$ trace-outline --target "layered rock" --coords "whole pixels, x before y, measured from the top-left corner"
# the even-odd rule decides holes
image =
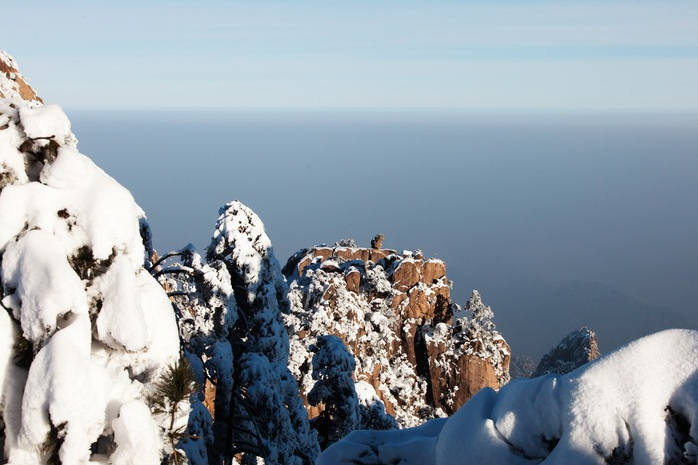
[[[487,386],[497,388],[508,381],[509,347],[492,326],[486,328],[474,321],[473,310],[479,306],[486,310],[476,291],[464,310],[450,300],[451,283],[446,276],[446,266],[441,260],[425,258],[422,253],[381,248],[383,237],[377,236],[372,242],[372,248],[357,248],[352,241],[344,241],[331,247],[321,246],[302,250],[290,258],[283,271],[289,281],[289,297],[292,311],[286,322],[291,336],[291,369],[299,380],[302,394],[306,395],[312,387],[309,346],[320,335],[333,334],[341,338],[357,359],[356,380],[371,384],[389,413],[395,416],[400,426],[417,425],[425,419],[450,414],[481,388]],[[311,418],[319,413],[317,409],[309,408]]]
[[[587,327],[583,327],[573,331],[563,338],[558,345],[545,355],[542,358],[532,376],[539,376],[551,373],[562,374],[568,373],[585,364],[596,359],[600,356],[596,334],[593,330]]]

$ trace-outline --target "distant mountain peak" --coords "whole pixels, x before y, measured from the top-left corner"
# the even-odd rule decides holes
[[[533,375],[534,376],[539,376],[552,373],[563,374],[570,372],[583,365],[600,357],[596,334],[593,330],[587,327],[582,327],[571,332],[560,341],[558,345],[545,355],[542,358]]]

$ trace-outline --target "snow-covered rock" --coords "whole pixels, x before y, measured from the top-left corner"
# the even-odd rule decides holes
[[[552,373],[561,374],[567,373],[587,363],[596,359],[600,356],[596,334],[594,331],[587,327],[583,327],[571,332],[561,340],[559,344],[546,354],[542,358],[532,376],[539,376]]]
[[[508,381],[509,346],[494,328],[491,309],[483,304],[476,290],[464,310],[450,302],[450,282],[447,277],[445,263],[436,259],[425,259],[421,253],[378,248],[358,248],[353,241],[344,240],[332,247],[322,246],[302,250],[289,259],[283,270],[289,280],[291,312],[286,319],[291,345],[289,365],[300,384],[302,395],[307,396],[314,384],[310,368],[312,355],[308,348],[318,337],[328,334],[337,335],[357,359],[356,380],[371,384],[390,415],[394,416],[401,427],[414,426],[428,419],[453,412],[481,388],[487,386],[497,388]],[[318,407],[306,405],[312,418],[321,413]],[[382,246],[383,237],[376,236],[373,246]]]
[[[126,189],[100,169],[87,156],[80,154],[68,118],[57,105],[44,105],[17,72],[15,62],[6,54],[0,53],[0,272],[1,295],[0,326],[3,335],[1,411],[4,422],[4,450],[10,464],[35,464],[58,459],[64,464],[86,464],[91,461],[122,463],[157,464],[163,452],[162,435],[166,425],[151,413],[145,402],[161,372],[179,357],[179,342],[174,313],[166,293],[144,268],[145,246],[141,232],[146,226],[144,213]]]
[[[436,419],[416,428],[396,431],[357,431],[327,449],[319,458],[318,464],[383,463],[453,465],[464,464],[682,464],[695,463],[698,452],[698,332],[693,330],[668,330],[639,339],[616,351],[565,375],[548,375],[532,379],[513,380],[497,392],[488,388],[483,389],[448,419]]]
[[[42,99],[38,96],[18,70],[18,66],[13,57],[4,51],[0,50],[0,99],[5,99],[11,102],[23,102],[31,107],[43,103]],[[4,125],[0,121],[0,126]]]

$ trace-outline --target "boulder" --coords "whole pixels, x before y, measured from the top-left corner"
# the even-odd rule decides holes
[[[346,287],[350,292],[358,293],[360,288],[361,274],[356,268],[350,268],[345,274]]]
[[[421,273],[421,281],[426,284],[433,284],[438,280],[446,275],[446,270],[445,263],[440,260],[433,260],[428,260],[423,263]]]
[[[404,292],[410,289],[420,281],[420,268],[416,262],[411,260],[404,260],[396,267],[391,276],[391,280],[395,289],[399,291]]]
[[[371,244],[371,248],[376,249],[381,249],[383,244],[384,236],[383,234],[378,234],[372,239]]]

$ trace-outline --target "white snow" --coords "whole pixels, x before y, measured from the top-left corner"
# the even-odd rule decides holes
[[[144,252],[139,230],[139,218],[143,217],[143,211],[134,201],[130,193],[107,175],[85,156],[71,149],[61,148],[54,163],[43,167],[39,181],[13,185],[3,188],[0,198],[0,247],[0,252],[12,238],[26,229],[38,228],[55,234],[66,250],[76,250],[83,245],[89,245],[96,259],[107,259],[116,250],[129,257],[134,271],[142,265]],[[57,213],[64,210],[70,218],[62,218]],[[0,154],[5,152],[7,146],[0,146]]]
[[[103,304],[96,321],[97,338],[114,349],[125,349],[132,352],[144,349],[148,343],[149,337],[145,323],[146,314],[143,310],[136,282],[133,278],[133,274],[127,261],[124,257],[120,256],[114,262],[106,273],[100,277],[97,285],[101,291]]]
[[[87,308],[85,291],[81,282],[68,263],[65,252],[60,245],[56,246],[53,235],[40,230],[29,231],[16,241],[8,245],[3,256],[2,269],[2,284],[6,294],[3,300],[5,306],[13,309],[13,314],[21,323],[24,337],[38,344],[51,335],[58,325],[60,318],[72,314],[87,314]],[[8,294],[14,288],[14,293]]]
[[[398,431],[359,431],[351,434],[325,451],[318,460],[318,464],[356,463],[359,458],[368,463],[435,464],[598,464],[615,463],[658,464],[682,454],[695,454],[698,431],[698,332],[691,330],[667,330],[640,339],[596,361],[565,375],[514,380],[497,392],[484,388],[447,420],[433,420],[420,427]],[[691,428],[684,437],[669,426],[667,408],[684,416]]]
[[[37,453],[36,446],[44,443],[53,426],[64,436],[59,455],[63,463],[86,463],[90,455],[89,446],[102,432],[104,419],[106,381],[102,368],[90,361],[90,323],[87,314],[77,316],[67,327],[56,332],[36,356],[30,368],[25,388],[21,410],[22,423],[17,443],[19,447],[11,449],[9,456],[11,464],[20,464]]]
[[[363,406],[369,406],[376,402],[381,402],[375,389],[371,384],[364,380],[361,380],[355,383],[355,389],[358,399],[359,404]]]
[[[143,211],[135,202],[130,192],[101,170],[87,157],[71,149],[61,148],[55,161],[41,171],[41,182],[62,191],[65,197],[64,206],[70,214],[77,218],[77,229],[83,229],[96,259],[105,259],[112,255],[114,248],[130,257],[134,271],[143,264],[144,249],[139,230],[139,219],[145,216]]]
[[[206,445],[213,443],[214,439],[212,431],[212,420],[210,414],[201,401],[192,402],[187,431],[189,435],[181,440],[179,444],[179,449],[185,452],[190,465],[209,465],[207,454]]]
[[[4,406],[3,418],[5,425],[4,431],[6,449],[13,447],[15,439],[21,426],[21,407],[23,391],[27,375],[27,371],[13,363],[14,350],[13,345],[19,332],[17,324],[13,322],[7,312],[0,310],[0,405]]]
[[[114,439],[118,449],[110,456],[112,465],[158,465],[160,461],[161,438],[157,426],[154,422],[147,406],[141,401],[133,400],[122,405],[119,413],[119,417],[112,421],[112,426],[114,433]]]
[[[24,158],[21,152],[17,148],[22,144],[22,137],[13,120],[11,114],[2,114],[2,108],[0,108],[0,126],[9,126],[4,130],[0,130],[0,146],[4,147],[4,150],[0,151],[0,173],[8,173],[12,177],[23,183],[27,181],[27,177],[25,171]],[[0,105],[2,104],[2,100],[0,100]]]
[[[230,258],[243,278],[248,288],[249,298],[253,300],[257,293],[257,288],[266,284],[262,278],[263,263],[272,250],[271,242],[264,229],[264,225],[257,215],[247,206],[238,201],[233,201],[220,208],[220,215],[217,221],[211,244],[209,248],[217,254],[221,256],[230,254]]]
[[[139,227],[145,216],[129,192],[78,151],[68,119],[58,106],[24,102],[13,93],[10,100],[0,98],[0,240],[2,295],[0,315],[0,346],[5,349],[0,358],[0,412],[5,425],[5,454],[11,465],[43,463],[48,459],[44,451],[48,436],[58,438],[56,452],[62,463],[80,465],[90,463],[143,464],[160,462],[165,421],[154,416],[144,402],[162,371],[179,357],[179,338],[174,312],[166,293],[143,267],[145,250]],[[24,344],[28,371],[14,358],[16,341]],[[177,424],[182,424],[189,415],[188,406],[177,415]]]
[[[65,114],[58,105],[43,105],[36,107],[22,106],[19,111],[20,119],[26,136],[31,139],[37,139],[41,138],[54,139],[62,145],[64,143],[73,139],[70,122]]]
[[[129,355],[129,363],[135,373],[141,373],[149,371],[157,371],[172,364],[179,354],[179,340],[177,336],[178,331],[171,304],[166,294],[154,278],[143,269],[139,269],[135,275],[136,287],[140,302],[140,310],[143,315],[148,338],[145,351]]]

